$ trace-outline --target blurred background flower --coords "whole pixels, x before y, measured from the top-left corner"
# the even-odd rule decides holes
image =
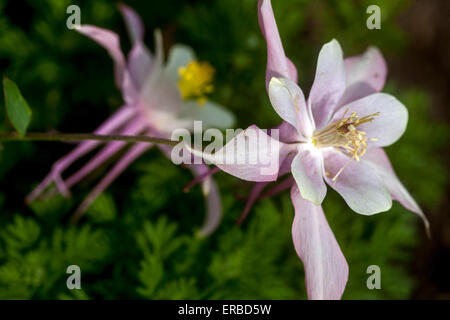
[[[69,201],[58,196],[26,206],[23,199],[47,172],[48,165],[72,149],[71,144],[43,143],[4,143],[0,153],[0,298],[70,299],[105,298],[186,299],[203,298],[302,299],[306,297],[302,266],[295,255],[290,230],[293,214],[288,192],[256,203],[242,226],[234,225],[245,204],[239,198],[247,195],[251,185],[222,173],[215,175],[223,198],[223,221],[217,232],[209,238],[198,240],[192,232],[203,220],[204,205],[200,185],[185,194],[180,187],[192,178],[188,172],[171,164],[156,150],[146,153],[89,207],[86,218],[75,228],[67,223],[92,181],[86,178]],[[448,111],[450,70],[449,5],[447,0],[351,1],[272,0],[273,6],[287,54],[297,66],[302,87],[309,88],[314,78],[317,54],[322,44],[335,37],[342,45],[346,57],[358,54],[371,44],[379,47],[388,61],[389,71],[385,92],[395,95],[409,110],[409,123],[404,136],[387,152],[398,175],[431,220],[432,241],[427,240],[420,220],[396,203],[387,214],[366,217],[352,214],[336,193],[330,191],[323,205],[329,222],[348,261],[351,274],[343,299],[450,298],[450,217],[448,211]],[[66,27],[66,7],[74,3],[81,7],[81,22],[115,30],[126,40],[126,29],[114,2],[107,0],[86,1],[52,0],[0,0],[0,73],[16,81],[34,112],[30,131],[90,132],[104,119],[122,104],[121,94],[115,87],[111,60],[96,44]],[[210,98],[229,107],[238,120],[237,127],[245,128],[253,122],[261,128],[270,128],[279,124],[265,91],[265,42],[258,29],[256,0],[178,0],[154,1],[128,0],[128,4],[141,14],[147,30],[145,43],[152,43],[151,29],[162,29],[166,52],[176,42],[189,44],[197,53],[199,60],[208,61],[216,69],[215,88]],[[72,264],[80,265],[82,272],[82,290],[69,291],[66,287],[66,267]],[[381,30],[368,30],[366,8],[373,3],[381,7]],[[368,265],[378,265],[381,269],[381,290],[369,290],[366,286]],[[12,130],[0,111],[0,130]],[[105,174],[106,164],[89,177],[95,179]],[[129,51],[131,42],[122,41],[123,51]]]

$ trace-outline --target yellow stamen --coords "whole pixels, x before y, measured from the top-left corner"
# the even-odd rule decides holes
[[[180,78],[178,82],[178,86],[183,99],[185,100],[192,99],[196,99],[199,105],[203,105],[207,100],[206,95],[212,92],[214,88],[212,83],[213,81],[215,70],[208,62],[204,62],[192,61],[185,66],[178,69],[178,71]]]
[[[375,117],[379,115],[379,112],[360,118],[356,112],[352,112],[349,117],[344,117],[347,114],[348,108],[341,119],[314,133],[312,139],[313,144],[318,148],[333,147],[342,149],[349,154],[350,159],[337,173],[332,180],[334,183],[338,177],[353,159],[358,162],[365,153],[367,149],[367,141],[377,141],[377,138],[372,138],[368,139],[365,132],[356,128],[365,123],[369,123],[373,121]]]

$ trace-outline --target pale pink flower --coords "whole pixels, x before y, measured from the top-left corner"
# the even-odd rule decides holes
[[[406,129],[408,113],[405,107],[393,96],[379,92],[383,88],[387,72],[386,64],[380,52],[375,48],[369,48],[363,55],[344,59],[340,44],[335,39],[321,47],[317,64],[316,75],[307,102],[300,87],[296,84],[297,72],[291,61],[286,57],[277,28],[270,0],[259,0],[258,9],[260,26],[267,43],[266,87],[274,109],[284,121],[280,127],[279,143],[274,150],[278,152],[280,167],[271,175],[262,175],[261,170],[266,165],[260,164],[252,166],[217,164],[219,168],[241,179],[258,182],[252,190],[246,211],[257,198],[268,182],[277,180],[279,176],[291,172],[293,177],[282,181],[272,193],[291,186],[291,199],[295,209],[292,233],[295,249],[304,265],[308,297],[312,299],[338,299],[342,296],[348,277],[348,264],[326,220],[321,204],[326,194],[326,183],[341,195],[353,211],[365,215],[370,215],[389,210],[393,199],[398,200],[403,206],[421,216],[428,229],[428,222],[421,209],[397,178],[382,147],[390,145],[399,139]],[[222,149],[226,152],[228,145],[235,144],[233,140]],[[209,162],[215,158],[207,156]],[[265,154],[267,150],[257,150]],[[247,153],[247,157],[255,156]]]
[[[144,34],[144,27],[140,18],[135,11],[124,5],[120,5],[120,9],[125,19],[132,42],[132,48],[126,60],[122,52],[118,35],[114,32],[90,25],[83,25],[76,30],[91,38],[105,48],[114,61],[115,77],[116,86],[121,90],[125,104],[94,131],[98,134],[147,135],[170,139],[173,130],[183,128],[192,130],[194,120],[202,121],[204,127],[228,128],[233,125],[234,116],[219,105],[206,99],[205,95],[212,90],[213,68],[206,63],[198,62],[192,49],[184,45],[175,45],[171,48],[166,64],[164,60],[161,32],[155,32],[155,54],[151,54],[143,42]],[[126,143],[118,141],[109,143],[83,167],[66,179],[62,179],[62,173],[77,160],[101,144],[97,141],[81,142],[72,152],[60,159],[53,165],[50,173],[36,189],[26,198],[29,203],[40,195],[54,182],[58,191],[65,196],[70,196],[69,189],[111,157],[125,147]],[[154,145],[148,143],[135,143],[106,175],[87,197],[78,209],[76,215],[81,215],[100,194],[137,158]],[[221,209],[220,198],[216,184],[210,176],[202,180],[202,189],[206,198],[207,216],[199,235],[207,235],[216,228],[221,218]],[[205,164],[186,166],[197,176],[203,176],[210,169]],[[171,147],[164,145],[157,145],[170,159]],[[48,194],[53,194],[55,190],[49,189]]]

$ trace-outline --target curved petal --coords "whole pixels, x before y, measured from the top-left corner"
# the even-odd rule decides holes
[[[95,41],[106,49],[112,58],[114,62],[115,74],[116,85],[120,88],[122,88],[123,79],[126,66],[125,59],[120,46],[120,40],[118,35],[112,31],[97,27],[89,25],[83,25],[76,28],[76,32],[77,31]]]
[[[208,162],[212,163],[224,171],[241,179],[249,181],[259,182],[276,180],[279,172],[281,154],[280,150],[283,144],[267,135],[264,131],[253,125],[240,133],[214,154],[209,154],[193,149],[189,146],[185,147],[194,155],[202,158]]]
[[[298,148],[298,152],[291,164],[292,174],[303,198],[310,201],[316,205],[320,205],[325,197],[327,189],[325,182],[323,180],[323,162],[321,153],[311,147],[300,145]]]
[[[222,216],[222,209],[220,196],[218,188],[214,180],[211,176],[209,176],[202,180],[202,192],[205,198],[206,215],[203,225],[196,235],[203,237],[209,236],[211,234],[215,231],[220,223]],[[197,165],[189,165],[188,168],[193,172],[195,176],[199,176],[204,174],[210,171],[209,167],[203,164]]]
[[[88,25],[82,25],[75,30],[87,36],[98,43],[106,49],[114,61],[115,82],[117,87],[121,89],[124,100],[128,104],[135,104],[137,99],[137,94],[136,89],[126,67],[126,62],[121,49],[120,44],[119,36],[115,33],[111,31],[97,27]]]
[[[203,225],[197,234],[202,237],[204,236],[208,236],[216,230],[220,223],[222,216],[222,208],[220,196],[217,185],[214,180],[209,176],[202,184],[203,193],[206,199],[206,216]],[[206,184],[209,187],[205,187]]]
[[[185,45],[179,44],[175,44],[177,45],[172,46],[168,56],[168,58],[165,71],[168,77],[175,83],[178,81],[179,77],[178,71],[180,67],[186,66],[190,62],[195,60],[196,58],[194,51],[189,47]]]
[[[234,126],[235,118],[233,114],[224,107],[212,101],[208,100],[204,104],[200,105],[194,101],[189,101],[182,104],[179,115],[179,119],[184,119],[193,120],[202,121],[205,128],[218,128],[222,129],[231,128]]]
[[[345,58],[344,63],[346,75],[346,89],[338,105],[341,106],[371,94],[381,91],[384,86],[387,74],[387,65],[380,51],[375,47],[369,47],[362,55]]]
[[[311,136],[314,130],[312,122],[309,115],[310,113],[306,104],[304,96],[302,91],[298,85],[290,80],[285,78],[274,78],[271,79],[269,86],[269,96],[272,106],[281,118],[296,128],[306,141]]]
[[[292,236],[295,249],[304,266],[308,298],[313,300],[324,299],[340,299],[344,291],[348,278],[348,265],[336,239],[326,220],[323,210],[321,206],[316,206],[302,197],[296,185],[291,188],[291,199],[295,209],[295,215],[292,227]]]
[[[157,29],[154,33],[155,43],[155,54],[152,59],[151,71],[144,80],[142,84],[142,95],[146,101],[152,101],[152,97],[163,87],[167,87],[168,82],[179,95],[178,89],[175,83],[169,79],[165,73],[163,64],[164,60],[163,41],[161,31]]]
[[[146,78],[151,71],[150,69],[152,61],[151,53],[143,43],[144,37],[144,26],[140,17],[132,8],[120,2],[119,8],[125,20],[126,26],[133,45],[128,57],[128,66],[131,78],[135,86],[140,90]]]
[[[291,61],[286,57],[276,23],[272,7],[270,0],[258,0],[258,20],[261,31],[267,42],[267,56],[266,79],[266,88],[268,91],[269,82],[272,77],[281,77],[288,78],[293,81],[297,81],[297,71]]]
[[[128,67],[130,74],[130,76],[135,86],[140,90],[149,73],[151,72],[152,62],[151,55],[149,51],[142,42],[136,42],[133,46],[128,56]]]
[[[222,208],[219,190],[214,180],[211,175],[215,172],[204,164],[194,164],[185,166],[194,173],[193,174],[197,177],[202,177],[202,191],[205,198],[206,216],[203,224],[197,235],[201,237],[208,236],[216,230],[222,218]],[[158,147],[170,161],[171,157],[172,146],[159,144]],[[161,133],[152,131],[152,136],[165,137]]]
[[[332,119],[335,121],[341,119],[348,109],[348,113],[356,112],[360,118],[366,116],[376,113],[379,113],[372,122],[365,123],[359,126],[358,125],[358,130],[366,131],[368,139],[376,139],[376,141],[369,141],[369,146],[387,146],[392,144],[398,140],[403,134],[406,129],[408,118],[408,112],[404,105],[394,97],[388,94],[382,93],[376,93],[355,101],[338,110]]]
[[[125,21],[129,35],[133,43],[138,42],[142,42],[144,35],[144,26],[140,17],[132,8],[122,3],[119,3],[119,8],[125,20]]]
[[[308,101],[310,105],[317,129],[320,129],[327,124],[336,108],[338,102],[345,90],[346,86],[344,62],[342,50],[337,40],[334,39],[323,46],[319,54],[315,78],[314,82],[312,86]]]
[[[329,185],[341,195],[352,210],[360,214],[366,215],[370,215],[386,211],[390,209],[392,205],[392,199],[388,191],[380,178],[372,168],[365,163],[352,160],[347,156],[337,151],[329,150],[324,153],[324,165],[326,174],[325,179]]]
[[[376,172],[382,180],[392,196],[394,200],[398,201],[407,209],[415,213],[422,218],[428,235],[430,227],[428,220],[422,210],[397,177],[386,153],[382,148],[371,148],[366,153],[363,160],[375,169]]]

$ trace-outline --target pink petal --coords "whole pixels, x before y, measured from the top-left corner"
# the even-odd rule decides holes
[[[370,215],[389,210],[392,205],[392,200],[390,195],[383,182],[372,167],[360,161],[350,160],[350,158],[342,153],[334,150],[324,151],[324,165],[326,174],[325,179],[329,185],[341,195],[352,210],[360,214],[366,215]],[[333,179],[343,167],[344,169],[333,182]]]
[[[120,41],[119,36],[115,33],[111,31],[101,28],[89,25],[83,25],[75,29],[80,33],[85,35],[95,41],[106,49],[112,58],[114,62],[115,74],[116,83],[117,87],[122,88],[124,74],[126,69],[126,62],[120,46]]]
[[[121,50],[119,36],[115,33],[111,31],[97,27],[88,25],[82,25],[75,30],[89,37],[98,43],[106,49],[114,61],[115,79],[116,85],[122,92],[124,101],[128,104],[135,104],[138,98],[135,86],[126,67],[126,61]]]
[[[314,82],[312,86],[308,101],[310,105],[317,129],[320,129],[327,124],[336,108],[339,101],[346,88],[345,71],[342,50],[337,40],[333,40],[323,46],[319,54],[315,78]]]
[[[142,42],[138,42],[134,44],[134,45],[128,56],[128,66],[130,74],[131,79],[138,90],[141,89],[148,75],[151,71],[151,65],[152,61],[150,52],[148,50]]]
[[[380,51],[374,47],[369,47],[362,55],[350,57],[345,59],[344,62],[346,73],[346,89],[344,94],[339,103],[340,106],[359,99],[371,94],[381,91],[384,86],[387,74],[387,65]]]
[[[28,203],[32,202],[37,197],[50,185],[52,181],[62,181],[61,176],[62,172],[70,166],[75,161],[93,149],[101,143],[100,141],[87,141],[81,143],[72,151],[53,164],[51,171],[47,177],[27,196],[26,201]],[[123,106],[111,116],[100,126],[93,132],[97,134],[108,134],[113,132],[120,127],[126,122],[136,115],[136,109],[129,106]],[[61,193],[69,189],[62,183],[56,185]]]
[[[398,201],[407,209],[415,213],[422,218],[428,234],[430,228],[428,220],[422,210],[397,177],[386,153],[382,148],[370,148],[366,153],[363,159],[368,164],[373,167],[382,180],[392,196],[394,200]]]
[[[202,184],[203,193],[205,197],[206,213],[205,220],[202,227],[198,232],[198,236],[203,237],[211,235],[218,227],[221,221],[222,217],[222,207],[221,200],[219,192],[217,185],[212,177],[208,177]],[[208,188],[205,188],[205,185],[208,185]]]
[[[366,116],[379,112],[379,115],[375,116],[373,121],[358,126],[358,130],[366,131],[368,139],[378,139],[375,141],[369,141],[369,145],[374,146],[387,146],[392,144],[398,140],[403,134],[406,129],[408,118],[408,112],[404,105],[394,97],[388,94],[382,93],[376,93],[355,101],[339,109],[333,117],[333,121],[336,121],[342,118],[348,108],[347,117],[351,112],[356,112],[360,118]]]
[[[205,197],[206,214],[204,223],[197,235],[201,237],[208,236],[216,230],[222,218],[222,208],[220,194],[217,186],[211,175],[216,172],[214,170],[203,164],[194,164],[185,166],[191,170],[196,177],[202,177],[202,190]],[[171,155],[172,147],[165,145],[158,145],[158,147],[168,159],[171,159]],[[160,133],[154,133],[151,135],[163,137]]]
[[[151,95],[153,91],[153,88],[159,80],[159,78],[163,72],[164,52],[163,44],[163,40],[161,31],[157,29],[154,33],[155,49],[155,54],[152,59],[152,71],[145,80],[143,84],[143,89],[144,93]]]
[[[321,206],[316,206],[302,197],[296,185],[291,188],[291,199],[295,209],[295,215],[292,227],[292,235],[295,249],[299,258],[303,261],[305,274],[308,298],[313,300],[324,299],[330,300],[340,299],[344,291],[348,277],[348,266],[344,256],[327,222]]]
[[[292,174],[303,198],[310,201],[316,205],[320,205],[325,197],[327,190],[326,184],[323,180],[323,175],[324,173],[322,156],[320,152],[313,147],[310,147],[306,145],[300,145],[298,148],[298,152],[291,164]]]
[[[191,148],[187,146],[188,150],[196,156],[201,157],[205,160],[214,164],[222,170],[241,179],[255,182],[272,181],[276,180],[279,171],[280,163],[280,157],[285,156],[280,153],[283,143],[269,136],[263,131],[256,126],[252,125],[232,139],[222,148],[214,154],[207,154]]]
[[[293,81],[297,81],[297,72],[294,65],[288,59],[285,54],[277,27],[272,7],[270,0],[258,0],[258,20],[261,31],[267,42],[267,57],[266,80],[266,88],[268,88],[271,77],[282,77],[291,79]]]
[[[211,234],[216,230],[219,225],[222,218],[222,209],[221,200],[218,188],[214,180],[211,176],[206,176],[202,182],[202,191],[205,198],[206,215],[203,225],[196,235],[203,237],[209,236]],[[209,167],[203,164],[197,165],[191,165],[187,166],[197,177],[209,173],[210,169]]]
[[[121,3],[119,6],[121,12],[124,17],[131,40],[133,45],[128,57],[128,66],[131,78],[135,86],[140,89],[149,73],[152,60],[150,52],[143,43],[144,37],[144,26],[138,14],[131,8]]]
[[[119,8],[125,20],[130,37],[134,43],[138,41],[142,43],[144,35],[144,26],[141,19],[134,9],[122,3],[119,3]]]
[[[304,141],[312,135],[314,129],[312,121],[310,117],[310,111],[307,107],[303,93],[299,86],[295,83],[288,79],[282,78],[274,78],[271,79],[269,86],[269,96],[272,106],[281,118],[296,128],[299,133],[303,136]]]

